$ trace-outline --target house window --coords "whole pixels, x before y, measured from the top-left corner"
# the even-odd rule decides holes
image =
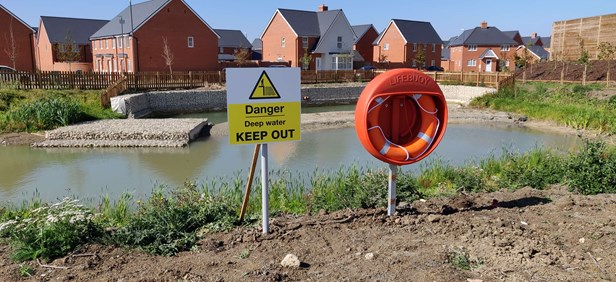
[[[350,56],[335,56],[337,57],[332,57],[332,70],[350,70],[353,68],[353,64],[352,57]]]
[[[121,72],[125,72],[125,68],[124,59],[120,59],[120,68]]]
[[[97,50],[97,46],[95,41],[93,41],[92,44],[92,48],[95,50]]]
[[[126,43],[127,48],[130,48],[131,46],[132,38],[127,36],[126,39],[127,37],[127,43],[126,41],[127,45]]]
[[[342,49],[342,38],[343,37],[339,36],[337,38],[337,47],[338,49]]]
[[[431,60],[431,66],[435,66],[435,60]]]
[[[305,49],[309,48],[308,47],[309,42],[308,41],[308,37],[303,37],[302,40],[302,47]]]
[[[417,50],[417,43],[413,43],[413,52],[416,52]]]
[[[468,60],[467,66],[476,66],[476,60],[472,59],[470,60]]]
[[[500,50],[503,51],[508,51],[510,50],[510,46],[507,44],[503,44],[505,45],[501,45]]]
[[[117,61],[115,60],[113,60],[113,71],[116,72],[117,72]]]
[[[116,38],[112,38],[112,49],[115,49],[116,47]]]
[[[510,61],[508,60],[506,60],[505,65],[507,67],[509,67],[510,63]]]
[[[285,38],[283,36],[281,39],[281,47],[284,48],[286,44],[285,42]]]
[[[389,50],[389,43],[384,43],[383,50]]]
[[[99,49],[101,49],[102,51],[103,47],[102,44],[102,40],[98,40]]]
[[[472,44],[468,45],[468,51],[477,51],[477,45],[475,44]]]
[[[108,42],[108,40],[107,39],[103,40],[105,41],[105,49],[109,49]]]
[[[219,54],[223,54],[224,52],[224,47],[219,47]]]
[[[129,58],[127,61],[127,66],[128,72],[132,72],[132,66],[131,61]]]
[[[100,73],[101,69],[101,60],[99,59],[97,59],[96,64],[96,68],[95,66],[96,71],[99,71]]]
[[[119,38],[118,43],[118,48],[123,48],[123,44],[124,46],[123,41],[124,41],[123,37],[119,37],[118,40]]]
[[[432,52],[436,52],[436,44],[433,43],[432,46]]]
[[[190,36],[187,38],[188,48],[194,48],[194,37]]]
[[[414,58],[412,62],[412,67],[416,67],[416,61]]]

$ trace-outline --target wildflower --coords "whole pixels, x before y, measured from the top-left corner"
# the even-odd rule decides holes
[[[52,215],[48,215],[46,219],[47,221],[47,223],[53,223],[58,222],[58,218]]]
[[[78,214],[70,218],[69,222],[72,224],[77,223],[75,222],[80,222],[85,221],[86,218],[85,217],[83,214]]]
[[[9,221],[2,223],[0,223],[0,231],[5,230],[3,229],[7,229],[12,225],[13,225],[18,222],[14,220],[9,220]]]

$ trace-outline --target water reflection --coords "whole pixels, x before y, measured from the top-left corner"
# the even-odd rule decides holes
[[[42,198],[49,201],[69,195],[76,195],[83,198],[98,198],[103,192],[115,197],[126,191],[139,195],[147,195],[158,185],[178,186],[187,180],[195,180],[203,184],[220,177],[231,177],[239,171],[247,173],[254,150],[254,145],[230,145],[227,137],[210,137],[191,144],[188,148],[118,148],[96,149],[87,148],[67,149],[38,149],[26,147],[0,147],[0,199],[14,201],[30,197],[34,191],[38,190]],[[470,161],[482,159],[492,155],[499,155],[505,150],[524,152],[537,146],[568,150],[582,144],[578,138],[512,127],[504,127],[464,124],[450,124],[440,146],[423,163],[427,164],[432,160],[439,159],[454,165],[460,165]],[[357,139],[354,128],[343,128],[302,133],[302,141],[269,144],[270,168],[309,172],[314,170],[327,171],[337,170],[341,165],[357,165],[365,167],[387,167],[383,163],[375,159],[366,152]],[[402,168],[406,170],[416,169],[420,166],[413,165]]]

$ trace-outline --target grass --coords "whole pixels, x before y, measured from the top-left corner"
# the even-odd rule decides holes
[[[483,265],[483,259],[479,258],[472,258],[467,250],[463,248],[459,249],[456,248],[449,251],[448,255],[448,259],[451,264],[456,268],[463,270],[467,270],[468,271],[476,269]]]
[[[604,99],[589,98],[588,93],[593,90],[599,90],[604,87],[598,84],[585,86],[579,85],[563,85],[551,83],[530,83],[522,84],[518,83],[517,89],[506,88],[492,94],[476,98],[469,105],[480,108],[489,108],[500,111],[512,112],[525,115],[532,119],[553,121],[559,124],[578,129],[588,129],[597,130],[609,134],[616,134],[616,98]]]
[[[20,132],[25,131],[30,132],[50,129],[82,121],[115,118],[121,117],[109,109],[103,109],[100,105],[100,91],[69,90],[19,90],[7,88],[0,88],[0,132]]]
[[[49,260],[66,255],[83,244],[96,243],[121,246],[131,249],[139,249],[156,255],[174,255],[194,248],[201,234],[227,231],[241,224],[237,221],[245,185],[243,177],[236,175],[228,179],[219,178],[200,185],[194,182],[187,182],[178,188],[158,187],[146,199],[136,199],[126,193],[113,202],[108,196],[102,197],[99,204],[86,207],[74,199],[66,199],[54,204],[42,203],[37,196],[22,203],[20,207],[10,205],[0,209],[0,240],[7,240],[13,247],[13,259],[20,261],[42,258]],[[419,173],[402,172],[398,176],[398,202],[408,202],[421,198],[455,195],[460,192],[481,192],[530,186],[541,190],[551,184],[569,185],[571,190],[583,194],[616,193],[616,151],[601,143],[587,142],[582,150],[565,154],[538,149],[522,154],[506,152],[499,157],[493,157],[458,167],[437,161],[423,166]],[[320,210],[333,211],[346,209],[383,208],[386,204],[387,171],[350,166],[333,172],[316,171],[311,174],[296,174],[285,171],[273,171],[270,175],[270,214],[317,214]],[[254,225],[259,221],[261,206],[261,190],[253,188],[244,225]],[[463,268],[477,264],[462,253],[450,258]],[[261,186],[257,179],[254,187]]]

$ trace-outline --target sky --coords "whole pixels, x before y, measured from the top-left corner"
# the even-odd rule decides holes
[[[190,6],[214,29],[237,29],[242,31],[250,41],[260,36],[277,8],[315,11],[321,3],[332,9],[342,9],[352,25],[373,24],[380,33],[393,18],[431,22],[443,41],[458,35],[464,30],[479,26],[482,21],[487,21],[489,26],[495,26],[503,31],[519,30],[522,36],[528,36],[535,31],[541,36],[550,36],[553,22],[563,20],[616,13],[616,0],[535,0],[495,1],[442,0],[434,1],[398,0],[365,1],[361,0],[236,0],[183,0]],[[38,28],[40,16],[49,16],[100,19],[111,19],[128,6],[129,0],[0,0],[1,4],[27,23]],[[143,0],[132,0],[133,4],[143,2]]]

